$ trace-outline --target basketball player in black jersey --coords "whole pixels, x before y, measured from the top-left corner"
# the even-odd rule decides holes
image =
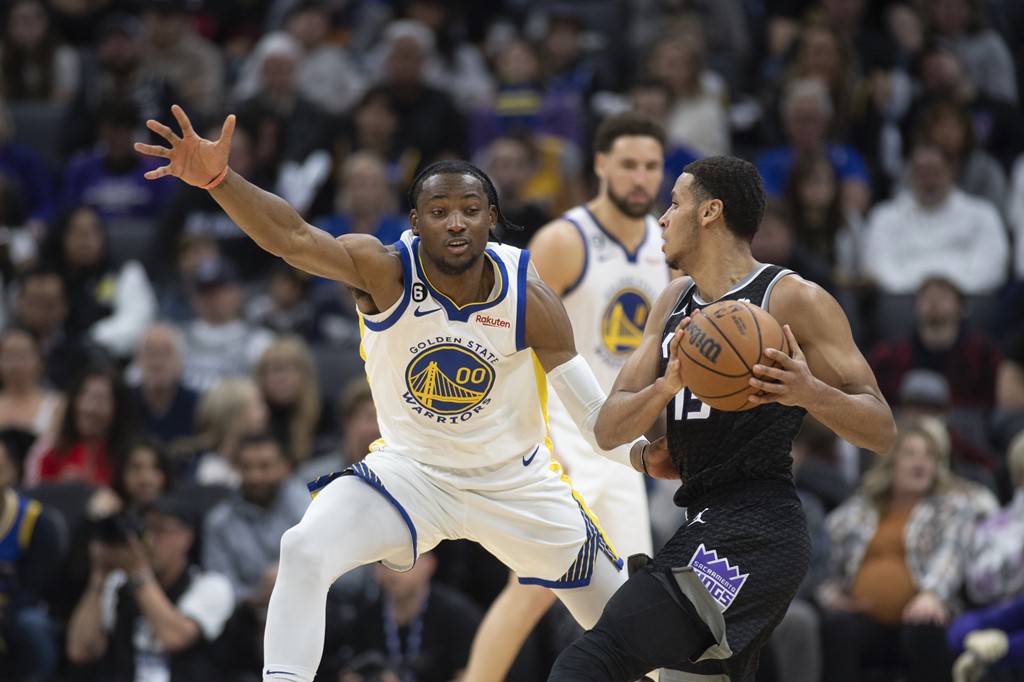
[[[549,680],[633,681],[652,669],[663,668],[660,681],[747,682],[757,669],[760,651],[787,609],[807,570],[809,547],[805,518],[792,481],[790,446],[807,412],[852,444],[881,453],[889,452],[897,434],[891,412],[865,359],[855,345],[847,319],[837,302],[818,286],[781,267],[755,262],[749,247],[766,207],[763,182],[754,165],[733,157],[712,157],[689,164],[672,188],[672,204],[660,220],[667,263],[689,276],[674,281],[656,302],[640,346],[623,367],[600,414],[595,432],[603,448],[641,437],[665,413],[668,436],[649,444],[633,446],[632,465],[655,476],[682,480],[674,501],[687,509],[687,520],[654,559],[631,558],[632,577],[611,599],[596,626],[559,656]],[[751,382],[761,393],[750,398],[751,410],[721,413],[700,402],[685,389],[678,358],[692,312],[717,300],[743,299],[767,309],[783,326],[791,354],[768,350],[777,367],[755,366]]]

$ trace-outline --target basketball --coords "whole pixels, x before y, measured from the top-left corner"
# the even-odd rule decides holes
[[[774,366],[774,362],[765,356],[764,351],[768,348],[780,349],[788,354],[789,350],[780,325],[768,312],[757,306],[744,301],[729,300],[715,303],[693,313],[680,347],[681,374],[685,385],[696,398],[713,408],[724,411],[741,411],[757,406],[747,401],[749,395],[758,391],[748,383],[754,364]]]

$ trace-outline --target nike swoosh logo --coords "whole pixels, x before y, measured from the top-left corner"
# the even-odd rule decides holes
[[[298,675],[294,673],[283,671],[276,671],[268,670],[263,674],[268,675],[285,675],[294,677]]]
[[[414,311],[414,315],[417,317],[424,316],[436,312],[440,310],[440,308],[436,308],[424,311],[423,312],[418,306]]]
[[[530,465],[536,456],[536,455],[539,450],[539,446],[530,454],[529,458],[523,457],[522,461],[524,466],[525,467]]]

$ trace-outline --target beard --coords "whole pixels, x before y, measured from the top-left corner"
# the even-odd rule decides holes
[[[607,192],[610,200],[615,207],[622,213],[630,218],[641,218],[645,216],[649,213],[655,202],[655,198],[653,196],[649,198],[642,204],[633,203],[629,202],[627,198],[617,194],[609,185]]]
[[[480,258],[482,254],[477,255],[463,262],[455,263],[451,263],[442,258],[432,258],[433,263],[442,274],[450,276],[456,276],[461,275],[469,271]]]

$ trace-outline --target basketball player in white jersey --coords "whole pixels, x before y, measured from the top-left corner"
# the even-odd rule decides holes
[[[594,518],[550,454],[544,409],[549,380],[580,429],[593,443],[593,424],[605,398],[594,375],[574,348],[571,325],[559,298],[530,269],[528,252],[487,241],[501,214],[493,184],[478,168],[461,161],[440,162],[425,169],[410,188],[411,230],[390,247],[367,235],[332,236],[304,222],[283,200],[248,183],[226,166],[235,117],[229,116],[216,143],[198,138],[181,107],[171,108],[183,135],[151,119],[146,125],[166,139],[171,148],[137,143],[136,151],[167,159],[168,164],[146,174],[151,179],[171,175],[208,190],[234,221],[262,247],[309,273],[343,282],[353,291],[363,327],[362,349],[383,435],[363,462],[309,484],[315,498],[301,521],[282,537],[280,565],[266,620],[264,681],[311,682],[322,658],[327,590],[346,570],[377,561],[399,570],[411,568],[417,556],[447,538],[476,540],[527,582],[553,588],[583,628],[593,626],[610,596],[625,580],[621,562]]]
[[[609,391],[622,365],[640,342],[651,307],[671,278],[662,250],[661,229],[651,212],[664,176],[664,132],[658,124],[639,114],[630,112],[607,118],[596,130],[594,142],[594,171],[600,183],[597,197],[573,209],[540,230],[530,242],[531,256],[541,278],[561,297],[570,318],[578,351],[587,361],[605,391]],[[602,522],[602,526],[614,546],[625,556],[652,553],[651,527],[643,474],[596,456],[557,396],[550,396],[548,410],[554,459],[564,466],[573,483]],[[503,681],[526,637],[556,598],[550,590],[521,584],[513,577],[488,611],[474,641],[466,678],[475,682]],[[628,458],[628,445],[620,454],[620,461]]]

